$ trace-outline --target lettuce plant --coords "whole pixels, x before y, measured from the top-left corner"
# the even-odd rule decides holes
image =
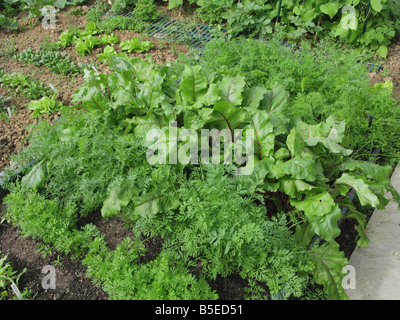
[[[100,62],[105,63],[109,61],[111,55],[117,54],[117,53],[114,47],[109,45],[107,45],[104,49],[103,53],[97,54],[96,56],[99,60]]]
[[[104,34],[100,37],[100,43],[103,45],[117,44],[120,40],[119,37],[113,34],[110,35]]]
[[[100,39],[97,37],[90,35],[89,35],[77,39],[75,43],[75,47],[79,56],[84,56],[91,53],[91,51],[94,47],[100,43]]]
[[[33,111],[32,117],[37,118],[45,114],[51,114],[55,112],[55,111],[59,111],[62,106],[63,106],[61,102],[57,101],[56,100],[56,94],[54,94],[51,98],[47,96],[42,97],[40,100],[35,100],[30,102],[28,106],[29,109]]]
[[[148,51],[154,46],[154,42],[144,40],[144,41],[139,40],[137,37],[134,37],[130,40],[121,41],[120,46],[121,50],[128,51],[130,54],[134,51],[139,53]]]

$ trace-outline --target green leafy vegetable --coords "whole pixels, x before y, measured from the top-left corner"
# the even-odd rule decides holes
[[[154,43],[150,41],[144,40],[142,41],[137,38],[138,37],[134,37],[130,40],[121,41],[120,46],[121,50],[127,51],[130,53],[134,51],[140,53],[149,51],[154,45]]]
[[[29,109],[33,111],[32,117],[37,118],[45,114],[51,114],[55,112],[60,110],[63,106],[61,102],[57,101],[56,100],[56,94],[54,94],[51,98],[47,96],[45,96],[39,100],[33,101],[31,101],[28,107]]]

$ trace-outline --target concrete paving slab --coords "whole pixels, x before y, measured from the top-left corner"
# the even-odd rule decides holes
[[[368,224],[366,232],[370,240],[369,246],[362,248],[356,248],[353,253],[349,261],[350,265],[354,266],[356,278],[355,289],[349,289],[345,290],[351,300],[400,300],[400,212],[397,208],[397,204],[391,201],[384,210],[375,210]],[[392,176],[391,181],[396,190],[400,192],[400,167],[397,167]],[[392,197],[389,192],[386,197]]]

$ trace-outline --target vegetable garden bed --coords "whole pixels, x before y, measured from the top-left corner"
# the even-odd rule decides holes
[[[272,39],[269,44],[249,39],[224,39],[219,37],[207,44],[201,57],[184,45],[150,38],[133,30],[116,30],[111,22],[89,22],[72,7],[59,12],[56,31],[43,31],[41,25],[25,26],[23,32],[0,30],[5,37],[1,59],[1,93],[8,96],[16,89],[32,94],[40,91],[30,87],[37,80],[56,87],[34,98],[12,97],[11,103],[16,105],[15,116],[1,121],[1,127],[16,133],[6,139],[17,165],[35,161],[17,174],[8,171],[1,184],[11,192],[3,200],[1,215],[0,250],[20,273],[19,287],[29,289],[39,299],[346,299],[341,284],[341,270],[356,245],[367,245],[366,225],[374,207],[382,208],[389,202],[382,194],[390,190],[397,202],[400,198],[389,182],[391,170],[398,158],[399,117],[391,83],[386,78],[371,84],[365,63],[352,53],[323,42],[298,53],[279,45],[280,40]],[[246,165],[255,161],[250,175],[237,175],[238,168],[231,164],[152,164],[145,153],[157,146],[142,140],[150,129],[159,129],[169,137],[185,128],[226,130],[233,139],[234,129],[251,130],[255,133],[254,153],[248,155]],[[43,289],[41,267],[55,265],[59,281],[55,289]],[[31,122],[29,138],[16,144],[22,131],[11,129],[21,115],[24,127]],[[370,151],[376,145],[383,146],[376,165],[368,161]],[[343,206],[350,209],[341,230],[337,226]],[[376,126],[369,127],[364,114],[376,114]],[[317,233],[324,241],[317,246],[311,245],[310,241]],[[62,63],[53,63],[62,53],[68,58]],[[347,200],[353,189],[357,192],[354,203]],[[175,158],[171,149],[166,153],[170,161]],[[7,167],[9,159],[3,158],[2,167]],[[395,57],[389,54],[389,67]],[[29,237],[23,238],[17,234],[21,231]]]

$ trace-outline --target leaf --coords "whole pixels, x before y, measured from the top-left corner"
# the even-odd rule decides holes
[[[344,198],[337,201],[338,205],[342,206],[348,209],[347,213],[342,217],[346,219],[351,218],[355,219],[358,223],[357,227],[357,231],[360,238],[357,240],[357,244],[359,247],[363,247],[367,246],[370,240],[369,239],[366,233],[366,229],[367,225],[366,215],[358,211],[352,202],[348,198]]]
[[[22,178],[21,183],[24,188],[28,189],[35,188],[41,185],[41,184],[45,179],[48,173],[47,168],[48,163],[46,159],[43,159],[31,169],[31,171]]]
[[[285,124],[287,120],[286,114],[287,102],[289,95],[287,91],[285,90],[283,86],[277,86],[271,90],[266,92],[263,99],[260,104],[259,108],[266,111],[270,115],[271,123],[273,124],[275,133],[277,135],[286,133],[287,131]]]
[[[320,11],[328,15],[332,20],[334,16],[335,16],[339,9],[339,4],[335,3],[327,3],[320,6]]]
[[[309,146],[315,146],[319,143],[320,143],[327,149],[333,153],[339,153],[347,156],[351,154],[353,152],[351,149],[347,149],[341,146],[337,143],[328,138],[320,137],[314,137],[306,140],[306,144]]]
[[[105,101],[104,97],[100,90],[96,87],[81,86],[79,90],[73,94],[73,98],[72,102],[80,102],[82,103],[79,107],[88,111],[103,112],[109,108],[107,101]]]
[[[119,213],[122,208],[127,206],[134,196],[136,196],[139,194],[139,190],[134,184],[133,180],[126,180],[124,181],[118,181],[111,189],[108,194],[108,196],[103,203],[101,211],[103,217],[108,218],[114,215]]]
[[[125,8],[127,4],[126,1],[127,0],[114,0],[112,3],[111,11],[114,13],[118,13],[121,10]]]
[[[180,83],[181,95],[184,101],[191,105],[201,98],[207,91],[207,81],[206,77],[202,74],[202,70],[201,66],[191,66],[185,65],[185,68],[182,74],[182,79]]]
[[[340,230],[338,226],[338,222],[341,217],[341,211],[331,196],[326,190],[319,193],[307,195],[304,200],[299,200],[291,199],[290,202],[295,208],[304,212],[305,216],[310,223],[313,231],[325,240],[329,242],[335,242],[335,238],[340,234]]]
[[[84,56],[91,53],[91,51],[100,41],[100,39],[91,35],[89,35],[84,37],[80,38],[76,41],[75,47],[79,56]]]
[[[271,157],[274,151],[275,139],[274,128],[272,124],[269,116],[266,112],[259,110],[248,111],[251,119],[251,125],[248,126],[254,130],[255,144],[255,152],[258,156],[258,159],[261,160],[266,157]]]
[[[379,56],[384,58],[386,59],[388,52],[388,47],[384,45],[381,45],[377,50],[376,52]]]
[[[137,91],[134,83],[131,83],[121,90],[115,90],[112,95],[113,102],[111,104],[112,108],[115,109],[119,106],[122,106],[127,109],[131,110],[133,106],[133,108],[139,108],[137,109],[143,108],[143,113],[144,113],[148,110],[144,109],[145,106],[140,104],[137,97]]]
[[[309,146],[315,146],[320,143],[328,150],[334,153],[340,153],[344,155],[350,155],[353,151],[349,149],[346,149],[337,143],[342,141],[344,137],[345,129],[345,121],[336,121],[334,117],[330,116],[327,120],[316,125],[310,125],[300,120],[296,123],[297,132],[301,135],[305,142]]]
[[[255,157],[253,174],[249,175],[244,175],[240,176],[241,182],[244,187],[245,187],[249,194],[253,194],[253,193],[260,185],[264,190],[267,189],[264,184],[266,176],[273,166],[275,161],[272,156],[268,158],[264,158],[260,161]]]
[[[348,265],[348,261],[345,257],[344,252],[340,251],[338,243],[325,243],[321,245],[309,248],[310,252],[309,256],[315,266],[313,272],[313,278],[316,282],[324,287],[324,291],[327,295],[327,298],[331,300],[347,300],[348,298],[342,286],[342,279],[344,275],[342,272],[344,266]]]
[[[286,142],[286,144],[290,152],[292,157],[294,157],[297,155],[301,155],[301,153],[304,149],[304,142],[302,138],[298,133],[296,129],[297,128],[293,128],[290,133],[287,137]]]
[[[335,239],[340,235],[340,229],[338,226],[338,222],[341,217],[341,211],[338,206],[334,206],[328,214],[322,215],[316,213],[314,214],[306,214],[307,219],[310,223],[315,233],[317,234],[323,239],[330,243],[335,243]]]
[[[394,188],[392,184],[390,184],[386,186],[386,190],[390,192],[391,192],[393,201],[398,204],[398,209],[400,212],[400,193]]]
[[[107,34],[103,34],[100,38],[100,43],[103,45],[115,44],[119,42],[119,37],[113,34],[109,35]]]
[[[293,177],[300,180],[315,181],[317,176],[316,163],[312,158],[304,158],[298,155],[288,161],[286,161],[283,167],[284,173]]]
[[[302,244],[306,246],[309,245],[312,239],[315,235],[315,233],[311,226],[310,222],[307,221],[305,222],[297,225],[296,228],[294,235],[293,235],[295,239],[296,239]]]
[[[323,133],[322,131],[322,133],[325,137],[325,132],[328,132],[326,137],[331,140],[338,143],[341,143],[345,137],[346,123],[345,121],[340,121],[336,120],[334,116],[330,116],[326,119],[325,123],[326,127]]]
[[[149,110],[158,108],[165,98],[165,94],[163,93],[162,86],[164,82],[165,75],[161,75],[155,74],[152,80],[149,84],[138,86],[140,89],[139,93],[136,95],[136,99],[141,106],[146,106]]]
[[[148,216],[146,217],[152,216],[158,213],[165,213],[171,210],[176,209],[179,205],[179,199],[175,196],[168,193],[162,192],[161,193],[160,188],[155,188],[157,189],[144,195],[135,197],[133,200],[134,206],[135,206],[134,213],[143,216]]]
[[[253,108],[257,109],[259,107],[260,103],[264,97],[264,96],[267,91],[268,90],[262,87],[252,87],[250,88],[246,88],[243,92],[243,96],[242,107],[249,108]]]
[[[201,98],[197,100],[196,104],[196,107],[204,106],[208,106],[215,105],[221,98],[221,92],[217,84],[213,83],[211,83],[206,93]]]
[[[237,106],[241,104],[243,97],[242,98],[242,93],[246,83],[244,77],[240,75],[236,76],[233,76],[229,75],[225,77],[224,77],[222,81],[219,83],[219,88],[221,89],[221,93],[222,99],[226,101],[231,103],[233,106]]]
[[[287,100],[289,96],[288,92],[285,90],[283,86],[279,85],[271,90],[267,91],[265,95],[261,105],[260,108],[270,113],[284,114],[286,107]]]
[[[85,30],[79,31],[79,36],[83,38],[87,36],[88,36],[92,35],[97,34],[97,27],[95,22],[90,20],[86,26]]]
[[[322,192],[317,194],[308,195],[304,200],[297,200],[291,199],[291,204],[300,210],[305,212],[307,216],[308,215],[317,215],[322,216],[327,214],[331,212],[333,207],[335,206],[333,199],[329,193],[325,191]]]
[[[351,186],[356,192],[362,206],[369,205],[376,208],[379,204],[379,200],[377,196],[372,192],[368,185],[360,176],[356,177],[348,174],[349,173],[344,173],[341,178],[336,180],[335,184],[343,184]]]
[[[380,12],[381,11],[383,7],[382,2],[382,0],[370,0],[371,5],[372,9],[378,12]]]
[[[62,32],[59,38],[58,44],[62,46],[65,47],[66,47],[72,44],[73,34],[68,30],[63,32]]]
[[[104,49],[103,53],[97,54],[96,56],[99,60],[100,62],[104,63],[108,62],[111,56],[117,53],[113,46],[107,45]]]
[[[183,5],[183,0],[171,0],[167,1],[169,2],[169,10],[171,10],[178,7],[179,6]]]
[[[225,129],[229,129],[233,135],[233,130],[244,122],[245,122],[247,116],[247,112],[242,108],[236,108],[232,106],[229,102],[225,101],[219,101],[213,108],[214,112],[212,117],[208,124],[211,128],[215,128],[220,130]]]
[[[134,37],[130,40],[121,41],[120,46],[121,50],[127,51],[130,53],[133,51],[140,53],[149,51],[154,45],[154,43],[150,41],[144,40],[142,41],[137,38],[138,37]]]
[[[392,170],[392,166],[384,166],[376,164],[371,162],[365,161],[360,161],[349,158],[347,158],[340,167],[341,170],[345,170],[354,171],[357,169],[361,170],[362,174],[378,183],[384,184],[386,185],[390,184],[390,177]]]
[[[54,2],[54,6],[58,8],[63,9],[65,7],[67,0],[55,0]]]
[[[47,96],[42,97],[40,100],[33,100],[29,103],[28,108],[33,111],[32,116],[32,118],[37,118],[45,114],[51,114],[56,111],[57,111],[62,107],[62,103],[58,101],[56,101],[56,94],[54,94],[51,98]]]
[[[139,58],[134,58],[129,60],[133,68],[133,72],[138,81],[142,82],[146,82],[150,83],[154,77],[154,76],[158,74],[159,72],[154,69],[153,65],[149,62]]]

